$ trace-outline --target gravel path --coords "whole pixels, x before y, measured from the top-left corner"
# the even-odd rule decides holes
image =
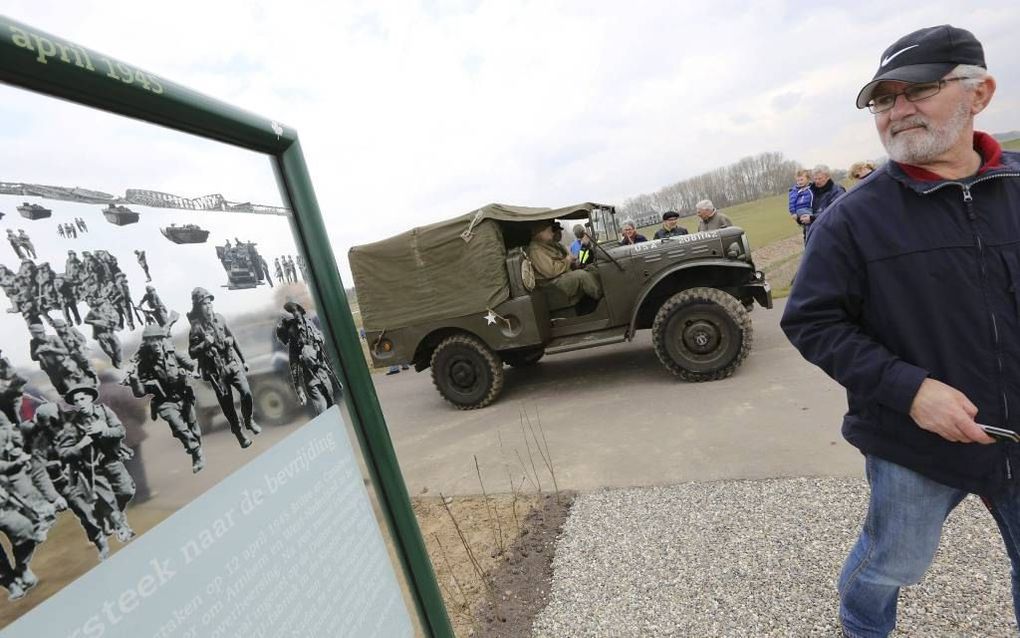
[[[776,480],[691,483],[666,487],[603,491],[578,497],[557,545],[550,602],[535,620],[533,632],[536,637],[563,638],[574,636],[839,636],[835,581],[866,509],[867,485],[860,479],[804,478]],[[1009,563],[993,520],[979,500],[970,496],[950,517],[936,561],[921,584],[901,591],[899,624],[894,636],[1016,636],[1009,585]]]

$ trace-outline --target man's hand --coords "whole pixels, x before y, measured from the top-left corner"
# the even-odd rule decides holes
[[[994,443],[995,440],[983,432],[974,419],[978,412],[977,408],[963,393],[948,385],[933,379],[928,378],[923,381],[916,394],[909,413],[919,427],[934,433],[950,441],[966,443],[974,442],[983,444]]]
[[[800,223],[806,225],[811,223],[811,216],[807,214],[803,214],[799,216],[799,219]]]

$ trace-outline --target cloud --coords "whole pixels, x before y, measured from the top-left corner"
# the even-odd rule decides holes
[[[836,166],[883,154],[869,118],[851,103],[887,45],[911,28],[948,22],[972,29],[984,43],[991,69],[1000,79],[999,93],[978,124],[992,131],[1017,129],[1020,63],[1014,54],[1020,11],[1013,2],[989,2],[978,8],[944,0],[895,6],[874,0],[848,5],[713,2],[694,5],[664,1],[627,5],[612,2],[508,3],[493,1],[257,4],[236,0],[212,3],[183,0],[172,5],[24,0],[7,9],[17,19],[103,51],[218,98],[294,126],[299,132],[345,283],[347,248],[493,202],[557,205],[584,200],[615,202],[758,152],[779,151],[808,165],[823,162]],[[146,161],[122,169],[118,177],[144,183],[170,181],[204,191],[216,182],[230,198],[257,199],[272,184],[258,163],[234,162],[190,142],[152,141]],[[37,171],[41,182],[89,178],[85,165],[97,157],[96,185],[117,191],[108,184],[117,149],[82,148],[72,126],[32,128],[47,148],[59,147],[68,160],[48,161],[42,151],[0,163],[0,178]],[[112,143],[128,145],[134,136],[110,132]],[[24,135],[7,127],[4,136],[24,145]],[[235,185],[253,195],[226,192]]]

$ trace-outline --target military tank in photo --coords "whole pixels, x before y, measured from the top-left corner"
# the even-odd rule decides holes
[[[49,217],[52,215],[52,210],[44,207],[40,205],[27,202],[22,203],[24,204],[18,206],[17,209],[21,216],[30,220],[36,220]]]
[[[254,288],[265,283],[265,277],[261,259],[254,242],[243,242],[238,239],[233,247],[227,239],[225,246],[216,246],[217,256],[226,272],[228,280],[226,286],[229,290]]]
[[[139,213],[133,211],[123,206],[111,204],[101,210],[107,221],[115,225],[121,226],[138,222],[139,218]]]
[[[173,243],[180,244],[184,244],[205,243],[211,231],[205,230],[194,224],[186,224],[182,226],[171,224],[170,226],[160,229],[161,234]]]

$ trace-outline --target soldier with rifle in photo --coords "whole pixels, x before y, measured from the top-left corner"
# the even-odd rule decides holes
[[[143,313],[145,323],[150,324],[155,323],[161,327],[165,327],[174,323],[179,316],[177,312],[168,310],[161,300],[153,286],[147,285],[145,294],[141,299],[137,307]]]
[[[44,502],[33,486],[28,474],[31,457],[22,448],[21,434],[5,416],[0,415],[0,529],[8,538],[12,560],[9,560],[6,549],[0,546],[0,584],[8,590],[10,600],[20,599],[39,582],[32,570],[29,565],[38,544],[44,541],[47,533],[55,519],[55,510]]]
[[[42,497],[57,511],[62,511],[70,507],[65,492],[67,483],[63,465],[55,448],[56,438],[65,425],[63,414],[55,403],[46,402],[38,405],[32,419],[20,423],[18,427],[24,442],[23,448],[31,457],[29,465],[29,476],[34,487]]]
[[[18,239],[22,246],[30,257],[34,259],[37,258],[37,254],[34,248],[34,245],[24,229],[19,229],[18,234]]]
[[[113,366],[119,368],[122,360],[121,345],[119,339],[115,333],[118,321],[117,312],[109,302],[99,299],[92,306],[83,321],[93,327],[93,337],[98,343],[101,349],[110,359]]]
[[[6,310],[9,313],[20,313],[19,298],[20,291],[16,274],[4,265],[0,264],[0,287],[4,292],[12,306]]]
[[[68,465],[70,476],[70,488],[75,500],[83,499],[92,505],[93,519],[99,523],[100,535],[94,536],[95,530],[86,529],[104,559],[105,539],[99,540],[104,534],[115,533],[120,542],[128,542],[135,535],[128,522],[124,510],[135,494],[135,484],[122,462],[131,456],[131,451],[122,444],[127,430],[108,406],[96,403],[99,394],[95,386],[81,385],[72,388],[64,394],[65,401],[74,407],[67,417],[67,422],[57,438],[56,445],[59,458]]]
[[[0,350],[0,410],[11,423],[15,424],[21,422],[21,411],[23,390],[28,383],[28,379],[19,374],[6,356]]]
[[[146,278],[146,282],[151,282],[152,280],[149,270],[146,255],[144,250],[139,250],[135,249],[134,252],[136,256],[137,261],[139,265],[142,269],[145,274]]]
[[[189,340],[189,355],[197,361],[203,379],[210,383],[231,429],[243,449],[253,444],[242,427],[258,435],[262,429],[253,421],[253,398],[246,375],[248,368],[239,346],[222,316],[214,312],[212,307],[213,295],[203,288],[197,286],[192,292],[192,309],[187,315],[191,325]],[[239,395],[241,407],[241,419],[238,418],[233,395],[235,388]]]
[[[276,326],[275,333],[278,340],[288,347],[291,379],[301,405],[305,405],[310,402],[316,414],[321,414],[337,402],[337,393],[341,387],[330,365],[325,352],[323,335],[308,317],[304,308],[298,303],[291,301],[285,304],[283,313]]]
[[[68,348],[58,335],[47,335],[44,324],[33,324],[28,328],[31,336],[30,347],[30,356],[33,361],[39,362],[40,367],[58,393],[64,393],[70,387],[82,384],[98,385],[98,379],[91,368],[83,369],[78,365]]]
[[[96,372],[87,353],[87,339],[78,329],[58,317],[48,321],[53,328],[71,357],[82,371],[91,376],[96,376]]]
[[[150,394],[150,416],[154,421],[157,415],[169,425],[173,436],[179,440],[192,459],[192,471],[197,474],[204,466],[205,461],[201,445],[201,432],[195,412],[195,394],[189,378],[194,373],[198,377],[196,363],[185,355],[176,351],[164,328],[150,323],[144,328],[142,344],[133,359],[123,383],[131,388],[138,399]]]

